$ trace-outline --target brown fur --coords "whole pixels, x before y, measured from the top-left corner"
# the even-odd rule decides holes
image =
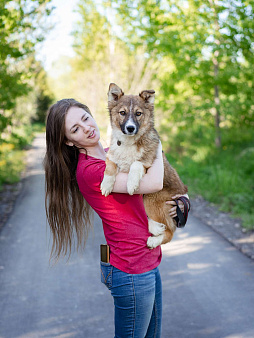
[[[117,173],[117,166],[114,162],[110,161],[107,157],[106,160],[106,166],[104,174],[112,176],[112,175],[116,175]]]
[[[138,96],[130,95],[124,95],[123,91],[115,84],[110,84],[108,95],[108,105],[112,129],[111,145],[107,157],[106,167],[104,179],[101,186],[103,195],[107,195],[110,191],[106,192],[102,189],[107,185],[106,179],[110,179],[111,189],[112,192],[114,180],[113,177],[117,174],[115,162],[120,172],[129,172],[128,183],[130,176],[136,179],[131,170],[131,165],[135,162],[144,166],[144,173],[151,166],[155,159],[159,142],[159,136],[154,127],[154,96],[155,92],[152,90],[144,90]],[[169,215],[170,206],[164,202],[171,200],[174,195],[187,193],[187,187],[183,184],[174,168],[169,163],[163,153],[164,171],[164,176],[163,189],[156,193],[144,195],[144,204],[146,212],[149,218],[161,225],[166,225],[160,245],[170,241],[176,228],[175,222]],[[128,189],[129,193],[134,193],[132,181],[130,177],[130,185]],[[129,131],[134,128],[133,133],[128,135]]]
[[[183,184],[178,175],[176,171],[169,163],[163,153],[164,170],[164,174],[163,189],[160,191],[152,194],[148,194],[144,195],[144,204],[146,212],[149,218],[150,218],[157,222],[162,223],[166,225],[166,229],[162,243],[163,244],[169,242],[173,238],[173,234],[176,228],[176,222],[169,216],[169,212],[171,207],[164,202],[171,200],[174,195],[179,194],[186,194],[188,190],[187,186]]]

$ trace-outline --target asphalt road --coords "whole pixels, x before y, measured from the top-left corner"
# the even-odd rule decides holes
[[[55,265],[49,265],[50,245],[50,232],[46,225],[44,205],[44,176],[41,164],[44,152],[44,139],[41,135],[35,140],[33,149],[29,151],[29,166],[23,189],[16,202],[14,210],[0,234],[0,337],[63,337],[112,338],[114,334],[113,321],[113,303],[110,293],[100,281],[99,254],[99,244],[105,242],[100,221],[96,216],[94,230],[90,235],[85,252],[73,254],[68,262],[62,259]],[[207,226],[191,216],[185,229],[179,229],[171,243],[163,246],[163,258],[160,268],[163,284],[163,325],[162,338],[200,337],[214,338],[225,337],[235,338],[239,337],[254,338],[254,262],[241,253]]]

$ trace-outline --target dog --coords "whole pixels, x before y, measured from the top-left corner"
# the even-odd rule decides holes
[[[105,197],[112,192],[116,176],[119,171],[128,173],[127,188],[128,193],[131,195],[138,189],[140,180],[152,164],[156,157],[157,150],[159,143],[159,136],[154,127],[154,108],[155,90],[144,90],[138,95],[124,95],[124,91],[112,82],[109,86],[108,97],[108,106],[112,131],[110,146],[106,159],[106,167],[103,180],[101,184],[101,192]],[[144,206],[148,217],[149,231],[153,236],[150,236],[147,241],[148,247],[153,248],[171,241],[176,227],[176,221],[168,215],[171,207],[165,203],[177,194],[186,194],[188,190],[187,186],[183,184],[176,171],[169,163],[163,153],[164,174],[163,189],[158,192],[144,195]]]

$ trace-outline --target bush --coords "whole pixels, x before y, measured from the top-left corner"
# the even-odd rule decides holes
[[[199,138],[197,143],[193,138],[190,143],[188,137],[181,135],[178,139],[184,139],[185,148],[184,155],[179,154],[171,148],[171,152],[167,156],[169,161],[177,170],[184,183],[188,185],[190,196],[201,195],[207,200],[216,204],[222,211],[231,212],[233,215],[241,218],[243,222],[243,226],[249,229],[254,229],[254,211],[253,207],[254,203],[254,147],[251,141],[251,135],[252,131],[242,131],[244,135],[244,139],[237,138],[237,132],[229,131],[224,137],[224,143],[222,149],[216,149],[214,146]]]
[[[31,125],[24,126],[17,128],[8,136],[1,140],[0,147],[0,190],[3,184],[10,184],[18,182],[20,180],[20,176],[22,172],[25,168],[25,148],[32,143],[32,141],[36,132],[41,132],[45,127],[39,124]]]

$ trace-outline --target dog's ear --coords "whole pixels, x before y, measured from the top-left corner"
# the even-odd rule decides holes
[[[121,96],[125,95],[124,94],[124,93],[121,88],[116,85],[117,84],[111,83],[109,86],[108,97],[108,101],[110,102],[114,101],[115,102],[119,100]]]
[[[154,103],[155,95],[155,91],[153,90],[145,90],[143,91],[138,95],[147,103],[153,104]]]

